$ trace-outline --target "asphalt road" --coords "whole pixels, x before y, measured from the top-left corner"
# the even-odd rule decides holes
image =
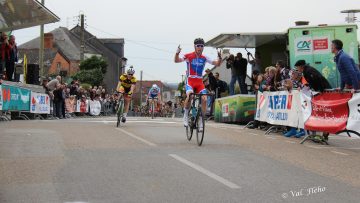
[[[129,118],[127,123],[119,128],[115,128],[115,118],[103,117],[101,118],[92,118],[43,121],[22,121],[0,122],[0,202],[35,202],[157,202],[360,202],[360,140],[337,136],[330,137],[329,146],[308,142],[300,146],[299,139],[282,137],[276,133],[266,137],[263,131],[244,129],[240,126],[207,122],[203,146],[198,147],[194,138],[189,142],[186,138],[185,132],[180,119],[167,119]]]

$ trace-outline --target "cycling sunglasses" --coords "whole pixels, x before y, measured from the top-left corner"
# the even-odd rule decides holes
[[[204,46],[204,44],[196,44],[195,46],[198,48],[203,48]]]

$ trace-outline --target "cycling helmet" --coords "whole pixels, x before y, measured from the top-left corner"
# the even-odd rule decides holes
[[[131,67],[127,70],[127,74],[134,75],[135,71],[133,67],[134,66],[129,66]]]
[[[153,83],[152,88],[158,88],[158,87],[155,83],[154,85]]]
[[[197,44],[205,44],[204,40],[201,38],[196,38],[194,41],[195,46]]]

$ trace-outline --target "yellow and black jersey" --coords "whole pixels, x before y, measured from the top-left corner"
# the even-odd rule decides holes
[[[121,86],[123,86],[125,88],[130,88],[132,84],[133,85],[134,84],[135,85],[137,80],[136,79],[133,75],[131,79],[128,79],[127,75],[125,74],[124,74],[120,76],[120,80]]]

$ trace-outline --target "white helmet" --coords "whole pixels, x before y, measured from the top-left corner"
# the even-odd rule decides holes
[[[132,75],[134,75],[135,71],[133,68],[133,66],[129,66],[131,67],[127,70],[127,74]]]
[[[155,83],[154,85],[153,83],[152,88],[158,88],[158,87]]]

